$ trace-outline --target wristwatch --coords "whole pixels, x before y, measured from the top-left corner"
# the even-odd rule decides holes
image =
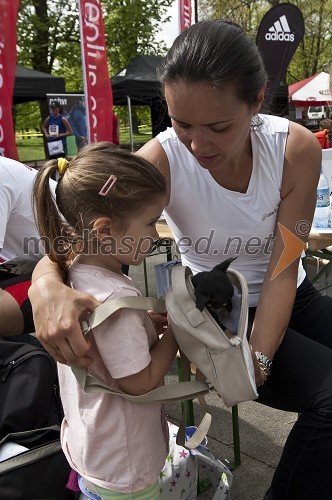
[[[259,351],[255,351],[255,355],[257,360],[259,364],[261,369],[267,378],[269,376],[271,371],[272,365],[272,361],[265,355],[261,352]]]

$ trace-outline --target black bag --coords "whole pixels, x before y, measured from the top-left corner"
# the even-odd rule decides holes
[[[66,486],[70,471],[70,467],[62,451],[60,443],[60,426],[63,416],[63,411],[59,394],[58,381],[56,363],[43,347],[37,347],[30,344],[0,339],[0,445],[10,442],[29,448],[18,455],[6,459],[0,463],[0,500],[66,500],[75,498],[73,493]]]
[[[0,462],[0,500],[73,500],[76,495],[65,487],[70,473],[70,467],[62,451],[59,438],[60,429],[57,425],[49,428],[39,429],[18,433],[14,433],[10,434],[0,442],[0,446],[5,443],[14,442],[29,449],[24,452]]]
[[[56,363],[44,348],[24,343],[0,340],[0,440],[9,433],[25,431],[61,424],[63,413],[59,393]]]

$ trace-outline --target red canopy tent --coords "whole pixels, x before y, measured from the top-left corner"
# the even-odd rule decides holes
[[[332,101],[332,96],[329,90],[329,73],[321,72],[299,82],[294,83],[288,87],[289,101],[298,106],[325,105]]]

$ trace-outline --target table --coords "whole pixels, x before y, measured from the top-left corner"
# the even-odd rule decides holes
[[[159,235],[160,239],[164,239],[166,238],[174,240],[173,239],[173,235],[170,229],[165,220],[159,220],[156,225],[156,229]]]
[[[320,289],[321,292],[325,291],[329,286],[327,278],[328,272],[332,266],[332,252],[330,248],[332,244],[332,231],[320,232],[316,229],[312,229],[310,233],[307,246],[306,255],[309,256],[315,257],[322,266],[321,268],[315,276],[311,278],[311,281],[314,285],[318,283],[321,277],[325,276],[325,282],[322,289]],[[304,266],[306,263],[304,261]]]
[[[332,245],[332,230],[329,232],[323,233],[316,229],[311,229],[308,241],[308,249],[311,250],[320,250],[325,249],[330,246]]]

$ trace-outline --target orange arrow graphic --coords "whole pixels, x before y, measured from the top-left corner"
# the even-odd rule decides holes
[[[284,226],[278,222],[278,226],[284,243],[284,248],[278,262],[272,275],[271,279],[273,279],[278,275],[286,268],[296,259],[300,256],[302,252],[305,248],[305,243]]]

